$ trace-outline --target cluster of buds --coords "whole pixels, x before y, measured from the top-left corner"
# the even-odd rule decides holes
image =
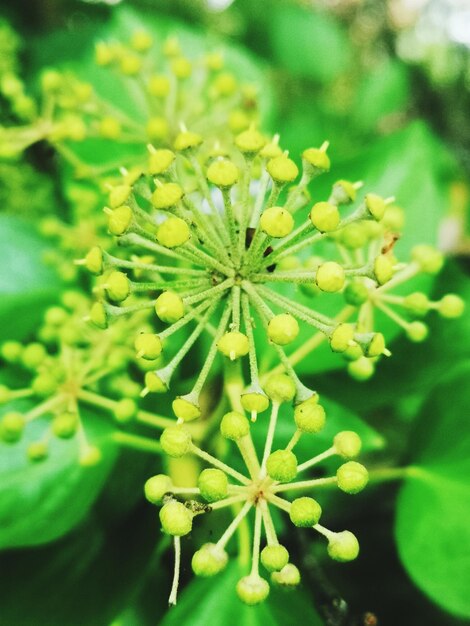
[[[325,412],[316,393],[294,406],[294,429],[291,439],[283,449],[272,450],[281,403],[293,403],[297,393],[295,382],[285,374],[270,376],[265,387],[266,397],[272,406],[267,435],[261,456],[256,451],[250,431],[251,425],[244,412],[230,411],[224,415],[220,424],[220,434],[236,445],[246,467],[244,474],[208,453],[193,442],[187,424],[177,424],[164,430],[160,439],[161,448],[169,457],[178,458],[191,453],[210,466],[200,472],[196,487],[178,487],[172,484],[170,476],[159,474],[150,478],[145,485],[145,495],[151,503],[161,506],[159,514],[163,532],[174,537],[176,559],[174,580],[169,603],[176,603],[181,550],[181,537],[190,534],[195,516],[208,515],[219,509],[234,510],[234,518],[217,541],[202,545],[192,556],[192,569],[197,576],[210,577],[223,570],[228,561],[227,545],[241,523],[249,519],[254,509],[253,547],[250,572],[238,581],[237,592],[241,600],[250,605],[257,604],[265,600],[269,593],[269,583],[260,573],[260,563],[274,584],[289,587],[298,585],[301,577],[298,569],[289,559],[289,552],[278,540],[271,512],[273,507],[287,513],[293,526],[313,529],[326,538],[330,557],[343,563],[355,559],[359,552],[359,544],[354,534],[347,530],[335,532],[320,524],[322,509],[317,500],[309,496],[296,496],[300,492],[307,492],[326,485],[334,485],[347,494],[358,494],[368,483],[368,473],[364,466],[353,459],[357,457],[361,448],[361,441],[358,435],[351,431],[338,432],[329,449],[299,464],[294,450],[301,437],[309,437],[321,431],[325,423]],[[298,479],[299,475],[336,454],[345,461],[332,477]],[[263,529],[266,545],[262,548]],[[285,499],[284,494],[292,496],[292,500]]]

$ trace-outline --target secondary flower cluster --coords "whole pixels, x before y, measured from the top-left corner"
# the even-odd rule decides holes
[[[227,545],[241,523],[254,511],[253,545],[250,572],[237,583],[237,592],[241,600],[251,605],[261,602],[269,595],[269,582],[260,573],[260,562],[274,584],[292,587],[300,583],[300,571],[290,560],[288,551],[278,540],[271,512],[274,507],[286,512],[295,527],[312,528],[328,540],[328,554],[335,560],[343,562],[355,559],[359,552],[359,544],[354,534],[348,531],[335,532],[320,524],[322,509],[319,503],[310,496],[295,497],[298,492],[307,491],[326,485],[336,485],[345,493],[356,494],[364,488],[369,480],[365,466],[353,460],[360,452],[361,441],[357,434],[351,431],[337,433],[329,449],[299,464],[294,449],[301,437],[308,437],[321,431],[325,423],[325,412],[316,393],[294,406],[294,429],[291,439],[283,449],[273,450],[273,442],[281,403],[292,403],[297,393],[294,381],[284,373],[270,377],[265,386],[266,396],[272,404],[266,441],[261,456],[257,454],[250,431],[250,422],[243,412],[232,411],[224,415],[220,424],[221,435],[236,444],[247,470],[242,473],[195,445],[185,424],[177,424],[164,430],[160,439],[161,448],[168,456],[177,458],[189,454],[195,455],[210,466],[199,474],[196,488],[175,487],[168,475],[160,474],[149,479],[145,486],[146,497],[153,504],[162,505],[159,514],[163,531],[174,537],[176,564],[170,603],[176,603],[181,551],[180,537],[191,533],[194,518],[200,515],[211,515],[214,510],[228,508],[234,512],[233,520],[217,541],[204,544],[193,554],[192,567],[196,575],[210,577],[220,572],[228,562]],[[298,475],[335,454],[346,460],[331,477],[297,480]],[[291,501],[283,497],[286,492],[295,498]],[[193,500],[193,496],[200,497],[202,501]],[[266,545],[262,548],[264,532]]]

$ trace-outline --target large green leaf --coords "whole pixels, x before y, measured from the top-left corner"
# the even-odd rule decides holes
[[[37,326],[45,309],[57,299],[61,284],[60,280],[54,271],[43,264],[42,257],[47,247],[45,240],[39,236],[32,225],[16,217],[2,214],[0,220],[0,341],[23,338]]]
[[[470,401],[470,367],[467,363],[435,388],[423,410],[412,448],[415,473],[407,479],[399,495],[396,525],[396,535],[400,556],[412,579],[436,602],[450,612],[458,616],[470,618],[470,598],[468,592],[468,574],[470,567],[470,527],[468,523],[470,516],[470,441],[468,424]]]

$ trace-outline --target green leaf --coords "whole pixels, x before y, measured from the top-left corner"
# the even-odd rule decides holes
[[[47,247],[46,241],[39,236],[32,225],[16,217],[3,214],[0,218],[0,341],[23,338],[37,326],[45,309],[57,299],[61,286],[60,280],[54,271],[43,264],[42,257]]]
[[[84,412],[82,418],[87,437],[92,445],[97,445],[102,453],[102,459],[96,466],[84,467],[78,464],[78,450],[76,440],[61,441],[51,437],[49,457],[42,462],[34,463],[28,460],[26,451],[28,444],[39,439],[47,429],[47,420],[40,418],[29,424],[21,441],[15,445],[0,443],[0,548],[36,545],[49,542],[65,534],[83,520],[103,488],[112,469],[117,455],[117,449],[108,436],[113,429],[109,421],[97,415]],[[22,402],[3,407],[2,412],[31,408],[31,404]]]
[[[407,478],[399,495],[395,531],[400,557],[413,580],[427,595],[446,610],[460,617],[470,617],[470,598],[468,592],[468,574],[470,563],[468,548],[470,544],[470,486],[468,479],[470,468],[470,439],[468,435],[468,408],[470,404],[470,390],[469,386],[470,368],[468,363],[445,379],[432,393],[422,411],[412,448],[414,454],[412,474]]]
[[[302,623],[307,623],[311,626],[321,626],[323,622],[310,604],[307,595],[298,589],[295,593],[295,602],[291,602],[287,599],[292,597],[289,593],[272,588],[268,600],[264,603],[254,607],[250,607],[242,603],[236,595],[235,588],[237,581],[246,574],[237,563],[233,562],[220,574],[214,578],[204,579],[194,579],[182,593],[176,606],[168,612],[165,618],[160,622],[160,626],[204,626],[208,623],[212,626],[283,626],[287,624]]]

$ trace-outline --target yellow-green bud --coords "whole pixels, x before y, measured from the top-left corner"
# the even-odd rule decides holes
[[[239,170],[231,161],[225,160],[216,160],[210,164],[207,170],[207,179],[213,184],[223,189],[231,187],[238,182],[239,176]]]
[[[270,340],[279,345],[286,345],[295,340],[299,332],[299,325],[296,319],[292,315],[283,313],[275,316],[268,322],[268,335]]]
[[[186,243],[190,238],[190,230],[188,224],[181,218],[172,216],[165,220],[158,228],[156,237],[159,243],[165,247],[172,248],[180,246]]]
[[[246,416],[241,413],[231,411],[224,415],[221,421],[220,428],[221,433],[225,438],[236,441],[249,434],[250,430],[250,424]]]
[[[385,214],[386,206],[384,199],[377,195],[372,193],[368,193],[365,198],[365,204],[366,208],[369,213],[376,221],[381,221]]]
[[[56,392],[58,387],[58,382],[55,377],[50,374],[46,372],[42,372],[42,373],[35,377],[32,383],[32,389],[36,395],[42,397],[46,397],[50,396]]]
[[[126,299],[130,293],[130,282],[125,273],[118,271],[113,271],[107,279],[105,288],[108,298],[116,302],[120,302]]]
[[[250,154],[254,154],[258,152],[262,149],[266,142],[266,141],[262,134],[258,131],[252,128],[250,128],[236,136],[235,143],[238,149],[243,153]]]
[[[89,272],[93,274],[98,275],[103,272],[103,253],[100,247],[94,245],[86,255],[84,261],[85,261],[84,265]]]
[[[183,196],[183,190],[177,183],[173,183],[165,183],[155,189],[152,195],[152,204],[157,209],[167,209],[173,207],[180,201]],[[186,224],[182,219],[178,218],[181,221]]]
[[[336,352],[343,352],[347,350],[354,338],[354,327],[352,324],[340,323],[330,335],[330,345],[332,350]]]
[[[318,404],[318,396],[314,395],[311,399],[304,401],[297,405],[294,410],[294,419],[298,430],[307,433],[314,434],[319,432],[323,429],[326,419],[325,411],[322,405]]]
[[[215,575],[221,571],[226,567],[228,560],[228,556],[224,549],[212,543],[207,543],[194,553],[191,564],[193,571],[197,576],[206,577],[210,577]]]
[[[284,153],[280,147],[277,142],[273,140],[273,141],[266,143],[264,147],[260,150],[260,156],[269,159],[273,159],[282,155]]]
[[[349,531],[343,531],[334,534],[329,540],[327,549],[330,557],[335,560],[341,562],[346,562],[354,560],[359,555],[359,544],[354,534]]]
[[[261,413],[267,409],[269,405],[269,400],[265,393],[260,389],[251,388],[244,392],[241,396],[241,403],[243,408],[247,411],[253,414]]]
[[[25,417],[21,414],[17,412],[9,412],[4,414],[0,422],[0,439],[6,443],[15,443],[21,439],[26,423]]]
[[[150,79],[148,85],[148,90],[149,94],[158,98],[163,98],[167,96],[170,90],[170,81],[168,77],[163,75],[153,75]]]
[[[113,415],[117,422],[122,423],[127,423],[131,421],[135,416],[137,412],[138,408],[136,404],[132,399],[128,398],[123,398],[117,402],[115,407],[113,411]]]
[[[159,116],[153,116],[147,121],[146,128],[146,132],[148,137],[153,140],[157,140],[161,141],[167,137],[169,133],[169,126],[168,122],[165,117]]]
[[[412,258],[420,267],[421,271],[431,274],[435,274],[440,271],[444,262],[444,258],[442,253],[429,245],[423,244],[415,246],[412,250]]]
[[[188,59],[183,57],[179,57],[172,60],[171,65],[171,70],[175,76],[179,79],[184,79],[188,78],[191,74],[192,70],[192,64]]]
[[[0,385],[0,404],[4,404],[8,403],[11,399],[12,397],[12,393],[10,389],[6,386],[4,385]]]
[[[33,462],[40,462],[46,459],[48,455],[48,450],[47,443],[40,441],[30,443],[27,448],[27,455],[29,460]]]
[[[338,226],[340,222],[340,215],[337,206],[329,202],[317,202],[312,208],[310,212],[310,219],[314,227],[321,232],[330,232],[335,230]]]
[[[170,477],[164,474],[159,474],[150,478],[145,482],[144,491],[146,499],[153,504],[157,505],[162,503],[164,496],[172,491],[173,485]]]
[[[274,374],[270,376],[265,385],[264,390],[267,395],[273,402],[278,403],[288,402],[293,400],[296,393],[296,389],[294,381],[287,374]]]
[[[337,262],[327,261],[319,266],[316,275],[316,284],[321,290],[329,293],[338,292],[343,288],[345,281],[345,276],[344,269]]]
[[[21,357],[23,352],[23,348],[22,344],[16,341],[7,341],[2,344],[0,348],[0,354],[4,360],[10,363],[15,363],[19,361]]]
[[[185,311],[183,302],[180,296],[174,292],[166,291],[161,294],[156,300],[155,305],[155,310],[158,317],[164,322],[172,324],[174,323],[183,317]]]
[[[369,296],[369,291],[365,284],[358,278],[354,279],[348,284],[346,286],[343,294],[346,302],[353,306],[360,306],[368,300]]]
[[[354,494],[358,493],[364,489],[368,482],[368,470],[362,465],[354,461],[349,461],[339,467],[336,474],[338,486],[341,490],[349,494]]]
[[[266,168],[271,177],[276,183],[283,184],[291,182],[297,178],[299,171],[297,165],[284,154],[271,159],[267,164]]]
[[[173,500],[163,505],[160,511],[159,516],[163,531],[167,534],[174,536],[183,536],[188,534],[192,531],[193,514],[181,503],[175,500]]]
[[[340,204],[348,204],[355,201],[357,194],[357,190],[353,183],[349,181],[345,180],[340,180],[335,182],[333,186],[333,191],[332,193],[335,203]]]
[[[130,185],[117,185],[110,190],[109,196],[109,200],[111,208],[114,209],[122,205],[126,202],[130,195],[132,190]]]
[[[232,361],[238,358],[246,355],[249,351],[249,341],[246,335],[238,331],[231,331],[225,333],[219,340],[217,344],[218,350]]]
[[[134,50],[140,52],[144,52],[148,50],[152,47],[153,43],[153,38],[146,30],[140,30],[133,33],[130,40],[130,44]]]
[[[127,76],[135,76],[141,71],[142,67],[142,59],[138,56],[132,53],[127,53],[123,54],[119,60],[119,68],[122,73]]]
[[[162,343],[158,335],[151,333],[140,333],[135,340],[134,345],[138,358],[143,358],[149,360],[153,360],[158,358],[162,351]]]
[[[418,292],[410,294],[405,297],[403,303],[408,312],[412,315],[419,317],[423,317],[429,311],[430,307],[430,303],[428,298],[425,293]]]
[[[59,438],[64,439],[68,439],[74,436],[77,431],[79,425],[79,421],[77,413],[64,412],[59,414],[55,416],[52,422],[51,428],[54,435]]]
[[[108,319],[105,307],[102,302],[97,302],[92,305],[89,316],[91,322],[97,327],[101,329],[106,329],[108,326]]]
[[[347,367],[348,373],[356,380],[361,381],[365,381],[371,378],[375,371],[374,365],[371,359],[364,356],[362,356],[357,359],[349,363]]]
[[[301,577],[299,569],[292,563],[287,563],[281,571],[277,572],[273,572],[271,575],[271,579],[275,584],[286,587],[294,587],[298,585],[301,581]]]
[[[302,157],[304,168],[308,171],[313,171],[314,174],[329,171],[330,167],[330,160],[325,150],[314,148],[308,148],[303,152]]]
[[[375,277],[379,285],[382,285],[386,283],[392,278],[394,271],[392,262],[388,256],[381,254],[374,259],[373,272]]]
[[[168,456],[176,458],[184,456],[189,451],[191,444],[191,434],[182,426],[177,425],[168,427],[163,431],[160,437],[160,443],[163,450]]]
[[[465,304],[462,298],[454,294],[446,294],[438,303],[437,310],[440,316],[450,319],[460,317],[463,313],[465,308]]]
[[[174,144],[174,149],[177,151],[183,151],[193,149],[199,146],[202,142],[202,138],[199,134],[189,131],[183,131],[178,134],[175,139]]]
[[[132,222],[133,214],[132,209],[128,206],[125,205],[118,207],[108,213],[108,229],[111,234],[118,236],[123,235],[129,228]]]
[[[96,446],[88,445],[85,450],[80,453],[79,460],[79,465],[83,467],[93,467],[97,465],[101,462],[102,456],[101,450]]]
[[[120,137],[121,131],[121,126],[120,121],[110,116],[106,116],[100,120],[98,128],[98,132],[100,136],[106,139],[116,139]]]
[[[150,371],[146,373],[144,378],[146,390],[153,393],[164,393],[168,391],[168,382],[161,377],[157,372],[150,372]]]
[[[261,213],[260,222],[260,228],[268,235],[275,238],[281,238],[290,234],[294,225],[294,221],[292,216],[288,211],[281,207],[270,207]]]
[[[148,170],[151,175],[159,175],[165,173],[170,167],[173,163],[175,159],[175,154],[171,150],[165,149],[160,149],[150,153],[148,163]]]
[[[270,572],[279,571],[283,569],[288,562],[289,558],[289,554],[286,548],[279,544],[274,545],[267,545],[261,552],[260,557],[262,565]]]
[[[361,450],[362,444],[361,440],[358,434],[352,431],[341,431],[334,438],[334,446],[338,455],[346,459],[352,459],[358,456]]]
[[[230,130],[234,133],[239,133],[244,130],[247,129],[250,123],[250,120],[247,114],[243,110],[237,109],[230,112],[228,122]]]
[[[261,603],[268,597],[270,588],[268,582],[259,576],[254,574],[242,578],[237,582],[236,590],[239,597],[246,605],[255,605]]]
[[[184,397],[179,397],[172,401],[172,407],[175,414],[178,418],[184,421],[191,421],[200,417],[201,413],[200,407],[193,401],[189,400]]]
[[[293,524],[298,527],[311,527],[318,523],[321,516],[322,510],[318,502],[312,498],[308,497],[301,497],[294,500],[291,504],[289,515]]]
[[[371,225],[381,227],[374,222],[353,222],[340,230],[337,234],[341,243],[349,249],[357,249],[361,248],[366,244],[368,237],[368,233],[370,229]]]
[[[225,97],[231,95],[236,91],[237,87],[237,82],[232,73],[225,72],[218,75],[215,79],[213,85],[215,90],[219,96]]]
[[[413,342],[418,343],[424,341],[427,337],[429,333],[429,327],[425,323],[418,321],[412,321],[406,328],[406,334],[408,338]]]
[[[293,452],[286,450],[277,450],[269,455],[266,465],[268,475],[274,480],[281,482],[290,482],[297,476],[297,459]]]
[[[366,356],[371,358],[380,356],[386,352],[385,339],[383,333],[374,333],[370,341],[366,347],[364,351]]]
[[[33,370],[37,368],[43,361],[46,358],[47,354],[46,350],[42,344],[34,342],[27,345],[23,350],[21,356],[21,360],[23,365],[28,369]]]
[[[198,485],[202,497],[208,502],[214,502],[227,497],[228,491],[228,480],[226,474],[218,469],[210,468],[202,471],[198,479]]]

